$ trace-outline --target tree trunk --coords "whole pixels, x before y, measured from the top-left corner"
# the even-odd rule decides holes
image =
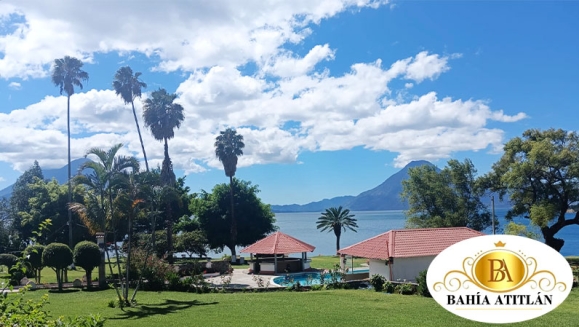
[[[551,232],[549,228],[543,228],[542,231],[545,240],[545,244],[551,247],[558,252],[560,252],[561,248],[562,248],[565,242],[563,239],[559,239],[554,237],[554,233]]]
[[[109,269],[112,277],[114,274],[112,266],[110,259],[110,256],[108,251],[105,247],[105,252],[107,256],[107,258],[109,262]],[[122,301],[122,297],[117,287],[115,282],[113,282],[113,286],[115,290],[118,297],[119,301]],[[106,239],[105,240],[106,242]]]
[[[149,172],[149,168],[146,154],[143,141],[142,138],[140,129],[136,113],[134,105],[134,101],[131,101],[133,114],[134,114],[134,117],[138,133],[142,149],[145,163],[146,167],[146,171]]]
[[[230,177],[230,194],[231,216],[231,243],[233,244],[232,251],[231,261],[232,263],[236,263],[237,262],[235,246],[237,243],[237,225],[234,213],[234,192],[233,175],[228,177]]]
[[[71,156],[70,133],[70,94],[67,97],[67,133],[68,139],[67,137],[68,143],[68,204],[72,203],[72,195],[71,172]],[[70,208],[68,208],[68,218],[69,240],[69,245],[70,249],[73,249],[73,240],[72,217],[72,212]],[[66,276],[66,281],[68,282],[67,274]]]
[[[145,270],[150,253],[154,251],[155,244],[156,240],[155,236],[156,228],[156,217],[154,216],[153,215],[152,224],[151,246],[147,249],[146,255],[143,261],[143,267],[141,271]],[[143,279],[142,274],[143,273],[139,273],[139,279],[136,286],[132,296],[131,301],[132,303],[135,299],[138,291]],[[156,209],[158,208],[153,208]]]
[[[334,232],[336,236],[336,255],[338,251],[339,251],[340,247],[341,227],[341,226],[338,226],[338,228],[334,227]]]
[[[132,212],[129,216],[128,221],[128,241],[126,265],[126,281],[127,285],[125,289],[125,292],[124,297],[128,304],[129,298],[129,287],[130,269],[131,249],[131,245],[132,223]]]
[[[91,276],[92,270],[87,270],[89,271],[85,271],[87,280],[87,289],[92,289],[92,278]]]
[[[56,272],[57,278],[58,290],[61,291],[62,291],[62,269],[57,269]]]

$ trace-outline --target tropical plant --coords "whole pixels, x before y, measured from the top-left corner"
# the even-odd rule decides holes
[[[98,161],[87,161],[80,168],[81,171],[88,169],[92,169],[92,173],[85,175],[80,175],[76,177],[77,183],[84,185],[89,189],[87,200],[88,205],[77,203],[71,204],[71,208],[79,214],[86,226],[94,232],[101,231],[105,233],[105,240],[107,240],[107,235],[110,229],[112,236],[112,242],[116,258],[119,278],[122,274],[121,271],[119,253],[116,244],[119,227],[118,221],[122,214],[116,213],[114,209],[119,205],[123,186],[126,187],[127,175],[127,170],[139,171],[139,163],[134,157],[130,157],[117,155],[118,151],[122,148],[123,144],[117,144],[107,151],[97,148],[90,149],[85,156],[91,155],[96,157]],[[124,283],[120,283],[124,299],[115,287],[120,301],[128,302],[128,280]],[[109,258],[109,268],[112,276],[112,264]]]
[[[340,250],[340,239],[342,231],[349,229],[354,232],[357,232],[355,228],[358,228],[357,219],[353,218],[356,215],[350,214],[350,209],[343,209],[341,205],[339,208],[332,207],[328,209],[318,218],[317,223],[317,229],[321,229],[321,232],[328,231],[333,231],[336,237],[336,251]]]
[[[70,128],[70,97],[75,93],[75,86],[83,90],[83,82],[88,81],[89,76],[88,73],[82,70],[83,63],[79,59],[68,56],[63,57],[65,58],[57,59],[54,62],[51,79],[55,86],[59,87],[61,96],[65,92],[67,99],[67,128],[68,150],[68,192],[69,190],[68,202],[72,203],[71,165]],[[72,214],[71,210],[68,210],[69,241],[69,245],[72,249],[73,243]]]
[[[100,250],[97,244],[93,242],[87,241],[82,241],[77,244],[74,249],[73,256],[73,260],[76,265],[84,269],[86,274],[87,286],[90,289],[92,286],[92,281],[91,274],[93,269],[101,264],[101,255]]]
[[[229,128],[224,131],[221,131],[219,136],[216,137],[215,145],[215,153],[217,157],[222,163],[224,168],[225,174],[230,180],[231,230],[231,238],[234,245],[236,243],[237,233],[237,225],[234,213],[234,187],[233,178],[235,175],[239,156],[243,155],[243,149],[245,145],[243,141],[243,136],[237,133],[234,129]],[[232,262],[236,260],[235,248],[233,248],[231,257]]]
[[[67,267],[73,263],[73,255],[71,250],[66,244],[58,243],[50,243],[44,250],[42,254],[42,265],[50,267],[56,272],[58,287],[59,291],[62,291],[62,289],[64,278],[64,271]]]
[[[138,121],[134,104],[134,100],[141,97],[142,89],[147,87],[147,84],[140,80],[141,72],[133,73],[132,69],[128,66],[119,68],[114,77],[113,86],[117,95],[121,96],[125,104],[131,104],[134,117],[143,153],[146,169],[149,172],[149,168],[146,153]]]
[[[151,97],[145,100],[143,116],[145,122],[145,126],[149,128],[152,134],[155,139],[164,142],[164,158],[161,170],[161,182],[163,186],[167,186],[174,187],[176,180],[168,150],[168,140],[174,138],[174,128],[180,128],[181,123],[184,119],[183,108],[180,104],[174,103],[177,94],[170,94],[164,89],[159,89],[151,93]],[[172,237],[173,231],[173,214],[170,204],[166,204],[167,209],[165,213],[167,220],[167,241],[169,250],[168,257],[170,263],[173,263],[173,255],[172,251],[173,247]]]

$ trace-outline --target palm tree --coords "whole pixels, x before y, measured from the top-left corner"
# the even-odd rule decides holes
[[[338,208],[333,207],[328,209],[318,218],[317,223],[317,229],[321,229],[321,232],[333,230],[337,238],[336,243],[336,251],[340,250],[340,238],[343,229],[344,233],[348,228],[354,232],[358,232],[353,228],[358,228],[358,225],[356,223],[357,219],[352,218],[356,215],[351,215],[349,209],[342,210],[342,205]]]
[[[149,168],[146,154],[136,113],[134,105],[134,101],[138,96],[140,99],[142,89],[147,87],[147,84],[138,79],[142,74],[139,72],[133,73],[132,69],[128,66],[124,67],[121,67],[116,73],[114,77],[113,86],[117,95],[120,95],[125,104],[131,104],[138,133],[142,149],[145,162],[146,170],[149,171]]]
[[[174,128],[180,128],[181,123],[184,119],[183,108],[180,104],[174,103],[177,94],[170,94],[164,89],[159,89],[151,93],[151,97],[145,100],[143,116],[144,116],[145,126],[149,128],[152,134],[155,139],[164,142],[164,158],[161,170],[161,180],[162,186],[174,187],[176,180],[168,150],[168,140],[174,138]],[[172,212],[169,204],[167,204],[168,211],[165,213],[167,220],[167,233],[168,259],[171,264],[173,260],[172,252],[173,248],[172,236],[173,226]]]
[[[83,85],[82,82],[87,81],[89,77],[88,73],[82,70],[83,63],[79,59],[72,57],[66,56],[63,58],[55,60],[51,78],[55,86],[59,87],[61,96],[65,92],[67,96],[67,124],[68,146],[68,202],[72,203],[71,167],[70,127],[70,98],[74,93],[76,87],[83,89]],[[69,239],[69,247],[73,249],[72,214],[71,210],[69,208],[68,213]]]
[[[116,255],[119,278],[122,276],[119,261],[118,247],[116,246],[117,238],[117,230],[115,218],[121,216],[113,210],[119,204],[119,199],[122,195],[121,188],[127,188],[126,183],[127,179],[126,170],[139,171],[139,163],[136,158],[117,155],[118,151],[122,148],[123,144],[117,144],[106,151],[99,148],[92,148],[86,153],[85,157],[91,155],[96,157],[98,161],[87,161],[81,166],[79,170],[92,169],[93,173],[87,176],[81,175],[76,177],[77,183],[85,185],[89,193],[93,193],[92,198],[94,202],[98,203],[99,210],[94,210],[91,212],[100,212],[100,219],[106,220],[91,224],[85,222],[90,221],[95,221],[96,215],[90,216],[91,211],[87,207],[77,203],[71,205],[70,207],[78,213],[89,229],[95,230],[95,226],[103,228],[106,241],[107,225],[112,232],[113,236],[112,241]],[[128,303],[128,279],[124,286],[121,282],[122,293],[124,297],[124,301]],[[120,300],[122,301],[121,294],[117,291]],[[112,275],[113,273],[111,265],[109,265]]]
[[[236,262],[236,254],[235,247],[237,239],[237,227],[234,212],[234,197],[233,178],[235,175],[239,156],[243,155],[243,149],[245,145],[243,142],[243,136],[237,133],[234,129],[229,128],[224,131],[221,131],[219,136],[216,137],[215,145],[215,154],[222,163],[224,167],[225,174],[230,180],[230,192],[231,214],[231,244],[233,245],[232,249],[231,261]]]

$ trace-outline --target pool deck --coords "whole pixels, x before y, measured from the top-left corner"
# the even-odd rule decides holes
[[[255,289],[260,288],[256,282],[253,278],[256,276],[263,278],[264,286],[269,280],[270,282],[269,288],[276,288],[277,286],[273,285],[270,280],[279,276],[265,275],[259,275],[249,274],[247,269],[234,269],[231,278],[230,288],[240,289],[247,288],[253,288]],[[227,278],[229,276],[223,276],[208,278],[205,280],[213,286],[223,286],[223,278]]]
[[[249,269],[234,269],[231,278],[231,283],[229,284],[229,288],[240,289],[249,288],[256,289],[260,288],[254,279],[254,275],[255,276],[261,277],[265,286],[269,282],[268,288],[282,288],[282,286],[279,286],[273,283],[272,279],[280,276],[284,276],[287,274],[270,275],[255,275],[249,273]],[[221,276],[206,278],[206,281],[214,287],[219,287],[223,285],[223,279],[228,278],[226,274],[225,276]],[[369,268],[363,267],[356,267],[354,271],[362,270],[366,270]],[[286,275],[294,275],[304,274],[309,272],[298,272],[296,273],[291,273]],[[308,273],[312,273],[318,272],[316,271],[312,271]]]

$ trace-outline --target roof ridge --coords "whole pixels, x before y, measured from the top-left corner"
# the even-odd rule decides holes
[[[339,249],[339,251],[344,250],[345,250],[352,247],[360,244],[363,243],[367,242],[374,239],[385,235],[386,234],[390,233],[394,230],[389,230],[389,231],[382,233],[367,239],[361,241],[346,247],[345,248]]]

